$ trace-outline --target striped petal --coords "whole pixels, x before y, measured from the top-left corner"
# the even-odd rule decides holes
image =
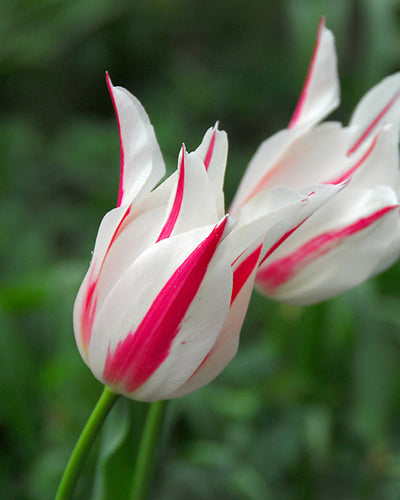
[[[176,180],[176,186],[171,196],[164,221],[162,229],[158,237],[157,241],[204,225],[215,224],[218,220],[217,209],[210,181],[201,159],[196,153],[187,153],[184,147],[182,147],[178,161],[178,174]]]
[[[251,160],[244,174],[229,210],[231,214],[236,214],[242,205],[249,201],[253,197],[267,186],[268,178],[271,172],[275,171],[275,166],[279,164],[280,159],[295,141],[304,133],[302,129],[295,128],[291,130],[284,130],[279,132],[268,139],[261,144]]]
[[[227,314],[231,292],[231,276],[229,264],[225,258],[213,258],[225,226],[224,221],[213,229],[205,228],[162,240],[141,255],[132,265],[109,295],[95,319],[92,338],[89,348],[89,365],[97,377],[123,393],[130,394],[134,392],[135,399],[151,400],[161,399],[177,389],[195,370],[214,343]]]
[[[118,206],[131,204],[135,198],[147,193],[158,183],[165,173],[165,167],[161,152],[152,126],[145,110],[138,100],[124,88],[113,86],[110,78],[107,73],[107,82],[117,116],[120,136],[121,161],[120,182],[118,201]]]
[[[345,190],[314,214],[261,266],[256,279],[259,289],[268,295],[282,301],[303,305],[318,302],[336,295],[358,284],[391,264],[400,250],[400,232],[398,202],[395,194],[389,187],[380,186],[370,190]]]
[[[400,124],[400,72],[386,78],[374,87],[361,99],[354,112],[350,121],[349,125],[356,129],[353,141],[348,151],[349,155],[354,153],[362,146],[368,147],[368,142],[373,139],[378,129],[385,123],[390,123],[394,125],[397,132]]]
[[[317,37],[311,62],[301,96],[289,125],[289,128],[306,126],[310,127],[324,118],[339,105],[340,97],[336,55],[333,34],[325,26],[325,20],[322,18],[319,25]]]
[[[236,354],[239,344],[239,337],[241,329],[247,310],[253,287],[255,275],[255,270],[254,268],[230,308],[227,318],[212,348],[192,375],[177,391],[171,394],[171,398],[179,397],[192,392],[206,385],[219,375],[223,369],[232,359]]]

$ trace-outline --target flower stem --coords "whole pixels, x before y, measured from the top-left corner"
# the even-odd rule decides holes
[[[151,404],[147,414],[145,425],[143,431],[138,453],[136,463],[133,480],[131,494],[131,500],[144,500],[147,494],[154,467],[158,445],[161,434],[161,429],[166,409],[167,401],[158,401]]]
[[[119,397],[120,395],[114,393],[105,387],[97,403],[84,428],[75,446],[63,475],[55,500],[67,500],[71,498],[77,481],[82,468],[82,465],[107,415]]]

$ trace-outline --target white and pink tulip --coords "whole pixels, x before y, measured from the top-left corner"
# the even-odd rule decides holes
[[[200,146],[191,154],[182,146],[179,157],[177,171],[158,185],[165,172],[164,161],[150,121],[139,101],[123,88],[113,86],[107,76],[108,84],[118,119],[121,148],[121,178],[117,207],[106,214],[99,228],[91,263],[78,293],[74,309],[74,328],[77,345],[84,360],[98,379],[114,391],[138,400],[151,401],[176,397],[196,390],[216,377],[236,353],[241,326],[246,313],[258,265],[271,250],[275,250],[317,209],[340,191],[344,185],[320,185],[300,190],[278,187],[253,197],[232,218],[224,213],[223,184],[228,147],[226,134],[215,126],[207,131]]]
[[[256,280],[257,287],[266,295],[281,301],[305,305],[328,299],[360,283],[385,269],[397,259],[400,253],[399,187],[400,179],[398,141],[400,114],[400,72],[388,77],[369,91],[359,103],[347,128],[336,122],[318,123],[337,106],[339,99],[339,88],[333,35],[325,26],[322,18],[319,28],[313,56],[301,97],[287,129],[279,132],[261,144],[250,163],[237,192],[230,211],[233,215],[252,198],[277,186],[286,186],[297,190],[311,184],[338,185],[345,182],[347,188],[318,209],[291,234],[272,252],[267,253],[261,261]]]

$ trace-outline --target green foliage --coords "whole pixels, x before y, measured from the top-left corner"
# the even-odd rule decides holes
[[[0,92],[2,112],[0,127],[0,239],[1,243],[0,340],[0,497],[10,500],[36,500],[52,497],[73,445],[101,390],[77,354],[73,337],[71,315],[74,297],[88,264],[99,220],[115,204],[119,168],[117,128],[103,75],[108,69],[115,84],[121,84],[138,96],[150,114],[170,170],[174,169],[178,150],[183,139],[190,150],[198,144],[206,128],[219,119],[231,142],[226,184],[228,202],[258,142],[287,124],[305,75],[319,17],[324,14],[337,39],[344,106],[333,116],[347,122],[352,108],[368,87],[399,67],[399,0],[245,2],[158,0],[130,2],[107,0],[6,0],[0,3]],[[255,294],[244,327],[238,356],[214,383],[195,394],[170,403],[159,464],[151,498],[158,500],[202,499],[301,500],[367,499],[392,500],[400,497],[400,322],[398,284],[400,268],[398,264],[382,276],[333,301],[303,309],[274,304]],[[145,406],[120,400],[87,464],[75,498],[111,499],[125,497]]]

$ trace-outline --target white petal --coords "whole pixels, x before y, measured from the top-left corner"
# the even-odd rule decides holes
[[[289,128],[301,126],[305,126],[310,127],[324,118],[338,106],[340,98],[339,84],[337,70],[337,64],[334,40],[334,35],[324,26],[324,19],[322,19],[319,28],[314,52],[301,96],[289,126]]]
[[[358,129],[354,135],[353,143],[349,151],[351,154],[371,139],[376,133],[377,129],[385,123],[392,123],[396,130],[398,131],[400,120],[400,72],[386,78],[374,87],[361,99],[354,112],[350,121],[349,125]]]
[[[232,286],[232,273],[229,261],[224,253],[217,250],[215,257],[211,263],[197,294],[186,314],[181,328],[172,345],[169,356],[157,370],[134,394],[134,398],[146,401],[153,401],[159,399],[169,399],[175,397],[176,391],[186,383],[201,364],[204,359],[216,343],[228,315]],[[218,368],[221,372],[231,358],[218,358]]]
[[[350,183],[351,187],[362,188],[371,188],[380,184],[390,186],[397,192],[400,182],[398,136],[394,127],[390,124],[385,124],[377,133],[375,138],[370,147],[356,163],[357,167],[353,175]],[[351,158],[356,155],[350,155]]]
[[[308,187],[298,191],[284,187],[276,187],[258,194],[241,208],[236,226],[222,243],[222,245],[229,244],[232,252],[238,255],[245,250],[247,246],[263,235],[264,245],[261,259],[283,238],[301,223],[343,189],[344,185],[318,185]]]
[[[193,374],[177,391],[169,396],[171,398],[180,397],[196,390],[207,384],[220,374],[220,373],[232,359],[238,350],[240,332],[247,311],[248,305],[253,288],[254,276],[254,272],[240,292],[230,309],[226,320],[212,349],[196,371]]]
[[[263,292],[280,300],[303,305],[321,301],[336,295],[360,283],[372,275],[391,264],[400,251],[400,229],[398,208],[390,208],[398,205],[397,197],[389,187],[379,186],[374,189],[362,191],[351,189],[345,190],[325,205],[293,233],[287,240],[261,267],[257,279],[257,284]],[[386,214],[379,217],[379,213]]]
[[[151,306],[154,300],[168,280],[187,257],[208,235],[213,228],[206,227],[160,241],[145,252],[134,262],[107,297],[96,317],[89,349],[89,365],[97,378],[102,379],[108,349],[113,352],[121,340],[125,339],[129,332],[134,332]],[[213,344],[227,313],[231,290],[231,275],[230,266],[226,259],[219,258],[211,261],[210,266],[201,287],[204,292],[199,290],[186,315],[179,333],[176,337],[170,355],[174,357],[175,347],[182,359],[171,367],[169,357],[165,361],[142,387],[141,392],[137,397],[143,399],[152,397],[153,391],[158,392],[154,399],[160,399],[165,396],[165,391],[173,391],[190,376],[197,367],[196,358],[199,364]],[[160,371],[167,370],[170,378],[155,375]],[[197,331],[204,332],[195,339]],[[187,342],[187,347],[179,342]]]
[[[219,219],[210,181],[201,158],[195,153],[187,154],[184,148],[182,148],[178,161],[179,174],[176,176],[174,189],[172,190],[167,210],[163,218],[163,230],[160,237],[179,234],[194,228],[217,223]]]
[[[107,74],[107,81],[116,111],[120,132],[121,154],[121,176],[118,206],[130,204],[138,196],[151,190],[163,176],[165,172],[165,167],[161,152],[152,126],[148,116],[140,102],[124,88],[113,86]]]
[[[280,164],[279,161],[284,154],[290,147],[305,131],[300,128],[295,128],[291,130],[282,130],[265,141],[261,144],[251,160],[245,172],[230,208],[229,213],[236,214],[240,207],[256,194],[269,186],[268,181],[270,173],[274,171],[276,165]]]

